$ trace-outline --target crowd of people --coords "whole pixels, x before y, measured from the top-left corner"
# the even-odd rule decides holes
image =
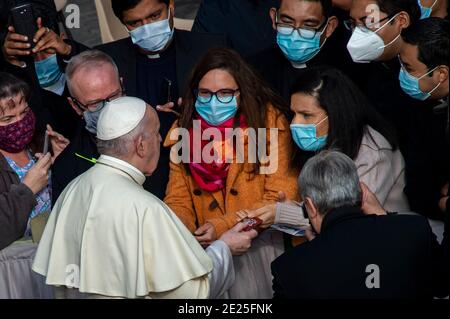
[[[449,294],[448,218],[449,210],[449,27],[448,0],[205,0],[201,4],[191,32],[174,28],[175,6],[173,0],[111,0],[112,10],[129,33],[129,37],[90,48],[61,34],[53,0],[11,0],[0,4],[0,263],[0,297],[14,298],[12,286],[23,286],[39,277],[55,298],[401,298],[446,298]],[[9,15],[11,7],[31,2],[38,30],[32,40],[16,32]],[[14,276],[8,262],[26,242],[32,247],[26,276]]]

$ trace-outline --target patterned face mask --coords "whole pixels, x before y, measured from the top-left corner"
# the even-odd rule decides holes
[[[33,137],[35,129],[35,117],[33,112],[30,109],[26,114],[24,118],[14,123],[4,126],[0,126],[0,149],[10,153],[18,153],[24,150],[31,141]]]

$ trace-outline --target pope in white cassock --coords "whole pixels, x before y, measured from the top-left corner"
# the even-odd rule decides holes
[[[250,247],[251,239],[256,236],[256,231],[242,232],[243,225],[239,224],[211,245],[205,251],[171,210],[160,200],[142,188],[145,178],[155,170],[158,162],[161,139],[158,116],[155,111],[139,98],[123,97],[106,104],[100,116],[97,129],[98,149],[101,155],[95,166],[71,182],[60,196],[52,212],[38,248],[33,267],[34,271],[46,277],[46,283],[64,291],[66,296],[72,291],[77,297],[100,298],[106,297],[123,298],[214,298],[221,296],[233,283],[234,277],[232,254],[242,254]]]

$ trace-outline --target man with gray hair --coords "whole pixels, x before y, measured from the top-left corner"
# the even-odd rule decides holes
[[[68,98],[70,104],[80,118],[75,135],[70,144],[60,156],[54,164],[52,171],[52,183],[53,203],[55,202],[63,190],[72,180],[92,167],[94,160],[100,156],[96,144],[96,128],[99,115],[106,102],[113,100],[124,95],[124,92],[117,67],[112,59],[106,54],[97,50],[91,50],[85,51],[71,59],[66,69],[66,76],[67,84],[71,97]]]
[[[234,283],[234,272],[232,254],[241,255],[250,247],[251,241],[257,234],[256,230],[243,231],[246,225],[240,223],[208,247],[205,252],[198,242],[166,204],[142,188],[145,178],[152,175],[158,164],[161,140],[159,120],[155,110],[140,99],[129,97],[122,97],[106,104],[99,118],[97,130],[98,146],[101,155],[93,167],[70,183],[57,201],[40,242],[32,270],[46,277],[46,283],[57,287],[58,297],[119,298],[215,298],[221,296]]]
[[[325,151],[311,158],[304,166],[299,177],[299,188],[303,201],[303,210],[306,211],[312,227],[317,234],[310,242],[296,247],[276,259],[272,264],[274,298],[338,299],[345,298],[429,298],[448,294],[443,285],[444,271],[441,265],[442,252],[426,218],[414,215],[399,215],[387,212],[381,207],[376,198],[364,184],[360,183],[355,164],[348,156],[335,151]]]

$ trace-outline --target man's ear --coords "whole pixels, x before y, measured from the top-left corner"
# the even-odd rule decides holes
[[[75,103],[71,97],[67,97],[67,99],[69,103],[73,109],[79,116],[83,116],[83,112],[84,113]]]
[[[277,9],[272,7],[269,11],[269,14],[271,18],[272,22],[272,26],[275,31],[276,29],[276,21]]]
[[[135,143],[136,151],[137,155],[141,158],[143,158],[145,155],[146,147],[144,143],[143,144],[144,139],[142,135],[138,137]]]
[[[449,77],[449,67],[445,65],[440,65],[437,69],[437,70],[439,74],[439,82],[442,83],[446,81],[448,81]]]
[[[308,214],[308,215],[310,219],[314,219],[317,218],[318,214],[318,211],[316,207],[311,199],[312,198],[306,197],[304,201]]]
[[[401,29],[405,29],[409,27],[411,23],[410,17],[408,13],[404,11],[401,11],[395,19],[394,21],[397,21]]]
[[[332,35],[338,26],[339,25],[339,21],[336,16],[331,16],[328,22],[328,25],[325,30],[325,37],[328,38]]]

